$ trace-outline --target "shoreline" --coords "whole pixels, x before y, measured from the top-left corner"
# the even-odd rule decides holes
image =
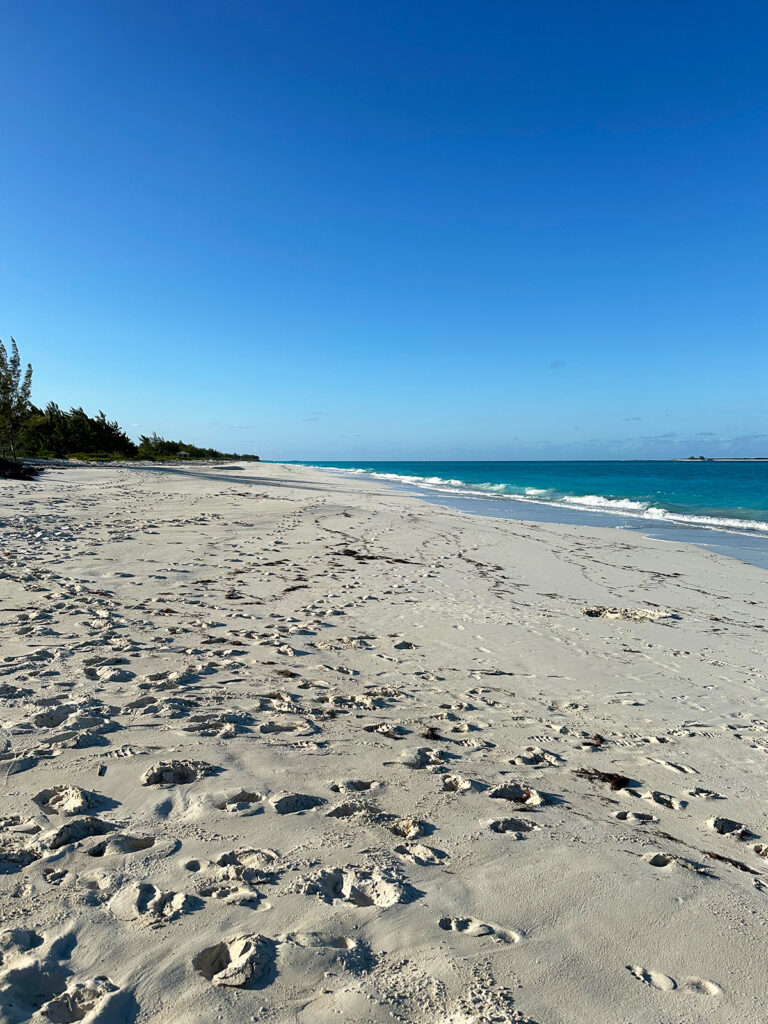
[[[689,543],[768,570],[768,535],[762,530],[749,527],[750,520],[744,520],[744,526],[713,525],[695,522],[695,515],[664,518],[643,517],[624,510],[599,508],[533,498],[523,495],[495,496],[490,493],[483,495],[472,491],[450,490],[435,485],[415,483],[344,467],[316,466],[311,468],[339,475],[351,480],[368,479],[381,480],[395,492],[409,495],[437,507],[450,507],[470,515],[479,515],[520,522],[545,522],[573,526],[588,526],[609,529],[623,529],[659,540]],[[304,465],[300,463],[285,463],[282,465]]]
[[[53,468],[32,484],[3,485],[0,522],[4,804],[0,830],[1,932],[1,1024],[33,1017],[26,977],[43,978],[55,997],[91,1007],[85,1020],[172,1024],[218,1019],[269,1024],[536,1022],[540,1024],[654,1024],[670,1015],[689,1024],[732,1024],[759,1016],[764,993],[764,913],[768,871],[764,778],[768,764],[764,570],[686,543],[661,541],[628,531],[492,518],[432,505],[371,479],[348,479],[290,463]]]

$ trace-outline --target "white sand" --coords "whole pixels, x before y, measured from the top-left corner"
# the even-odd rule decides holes
[[[766,1017],[768,691],[766,685],[766,572],[689,546],[650,541],[617,531],[501,522],[430,507],[369,481],[348,481],[300,467],[242,464],[234,468],[52,468],[35,484],[0,483],[2,675],[0,854],[0,1021],[195,1022],[497,1022],[531,1020],[546,1024],[760,1021]],[[626,611],[591,617],[590,605]]]

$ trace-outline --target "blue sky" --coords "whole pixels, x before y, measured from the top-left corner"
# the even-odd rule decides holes
[[[768,8],[763,1],[528,2],[215,0],[1,1],[0,337],[14,336],[35,369],[33,399],[106,411],[134,435],[149,431],[278,459],[660,457],[696,453],[767,454]]]

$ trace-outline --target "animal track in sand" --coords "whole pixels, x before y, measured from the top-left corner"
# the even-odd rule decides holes
[[[497,925],[492,925],[473,918],[457,918],[443,917],[437,923],[442,930],[458,932],[473,937],[490,937],[493,941],[501,943],[517,943],[521,937],[518,933],[506,930]]]
[[[219,773],[223,770],[206,762],[183,759],[157,762],[145,771],[141,777],[142,785],[187,785],[206,777]]]
[[[276,945],[274,941],[260,934],[238,936],[218,943],[203,950],[192,959],[193,967],[214,985],[230,987],[262,987],[271,982],[274,976]]]
[[[313,809],[326,803],[325,799],[321,797],[298,793],[294,794],[283,793],[270,797],[269,802],[276,812],[281,815],[297,813]]]

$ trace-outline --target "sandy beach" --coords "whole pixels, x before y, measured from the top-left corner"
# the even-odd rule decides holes
[[[35,483],[0,482],[0,627],[2,635],[0,749],[0,1022],[356,1022],[636,1024],[760,1021],[766,1014],[768,931],[768,699],[765,571],[695,547],[602,529],[502,521],[429,506],[372,480],[348,480],[302,466],[244,464],[50,467]]]

